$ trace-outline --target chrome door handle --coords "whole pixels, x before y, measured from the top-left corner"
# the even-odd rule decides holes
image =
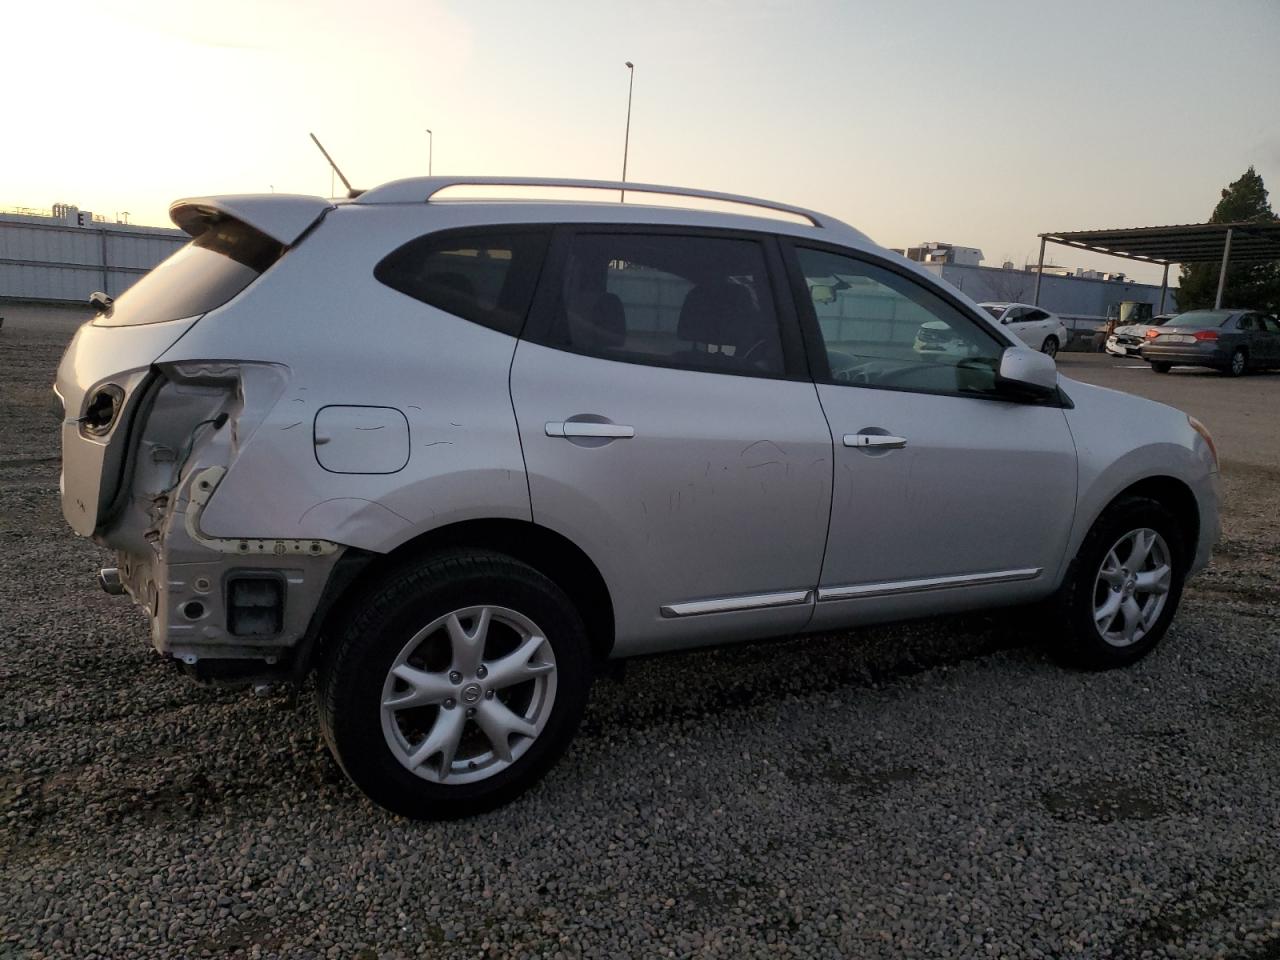
[[[865,434],[845,434],[843,438],[844,445],[848,447],[891,449],[899,449],[907,446],[907,438],[887,435]]]
[[[569,421],[565,422],[546,422],[544,431],[548,437],[559,437],[570,438],[574,437],[619,439],[635,437],[635,429],[630,426],[608,423]]]

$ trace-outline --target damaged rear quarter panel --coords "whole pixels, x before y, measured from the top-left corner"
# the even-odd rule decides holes
[[[279,365],[288,369],[288,384],[261,424],[226,463],[227,470],[202,517],[203,533],[213,537],[314,538],[385,553],[419,533],[456,521],[477,518],[530,519],[527,483],[508,387],[508,374],[516,340],[420,303],[375,281],[372,270],[381,257],[408,239],[455,224],[439,221],[452,215],[417,206],[375,208],[340,207],[305,242],[305,255],[289,258],[227,307],[211,312],[161,359],[164,364],[218,358]],[[322,408],[336,405],[388,407],[401,412],[409,424],[409,459],[396,473],[336,473],[325,470],[315,456],[315,421]]]

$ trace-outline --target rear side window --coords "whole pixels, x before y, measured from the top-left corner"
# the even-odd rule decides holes
[[[224,220],[215,223],[148,273],[117,299],[109,312],[96,317],[92,323],[99,326],[133,326],[191,317],[206,313],[226,303],[246,288],[284,253],[284,246],[249,226],[236,220]]]
[[[396,249],[375,266],[374,276],[381,283],[422,302],[468,320],[511,335],[518,335],[527,314],[549,239],[546,231],[511,228],[479,231],[452,231],[422,236]]]
[[[634,234],[579,233],[572,238],[561,279],[558,301],[545,342],[550,346],[618,361],[754,376],[782,376],[784,368],[779,328],[763,249],[759,241],[719,237]]]

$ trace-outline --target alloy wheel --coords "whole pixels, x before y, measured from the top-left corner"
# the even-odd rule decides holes
[[[1164,609],[1172,582],[1171,552],[1161,533],[1149,528],[1141,528],[1129,532],[1117,540],[1105,556],[1095,579],[1093,616],[1096,629],[1105,642],[1115,647],[1127,647],[1139,642],[1154,626]]]
[[[439,617],[413,635],[390,666],[381,694],[381,727],[388,746],[399,763],[414,774],[436,784],[461,784],[486,779],[511,766],[527,751],[544,728],[555,704],[557,681],[555,654],[544,633],[526,616],[509,608],[485,605],[463,608]]]

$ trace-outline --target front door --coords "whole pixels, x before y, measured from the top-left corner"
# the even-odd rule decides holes
[[[777,247],[766,238],[705,232],[680,235],[623,228],[586,227],[559,232],[527,331],[516,351],[510,384],[526,461],[534,522],[559,532],[583,549],[602,571],[612,596],[620,654],[795,631],[805,626],[812,612],[830,506],[831,437],[812,382],[805,376],[794,315],[775,296]]]
[[[1061,408],[1002,400],[995,388],[995,372],[1006,345],[990,325],[903,267],[832,250],[795,246],[792,255],[801,310],[806,312],[818,391],[835,440],[835,473],[830,531],[814,627],[974,607],[1043,595],[1051,588],[1062,561],[1072,523],[1076,489],[1076,451]]]

